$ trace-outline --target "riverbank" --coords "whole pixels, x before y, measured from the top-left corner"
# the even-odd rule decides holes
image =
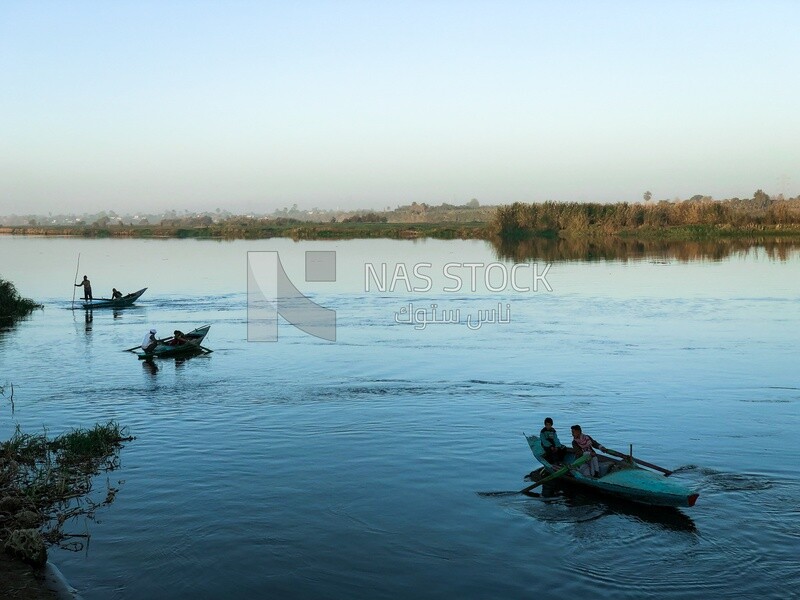
[[[792,237],[800,236],[800,200],[773,200],[759,191],[753,199],[742,200],[736,199],[717,201],[702,197],[673,203],[664,201],[654,204],[634,204],[566,203],[546,202],[539,204],[516,203],[498,207],[488,227],[491,237],[507,242],[542,237],[591,237],[614,236],[691,241],[710,238],[779,236]]]
[[[196,227],[150,226],[128,226],[101,228],[89,226],[56,226],[46,227],[32,226],[0,227],[0,235],[23,236],[143,239],[197,239],[220,240],[285,238],[296,240],[404,239],[477,239],[508,242],[536,239],[612,240],[617,239],[652,241],[691,242],[711,240],[751,240],[755,243],[766,238],[788,240],[800,240],[800,225],[789,224],[697,225],[653,226],[627,227],[611,233],[600,227],[588,227],[579,231],[552,229],[530,229],[503,236],[492,230],[489,223],[330,223],[274,224],[267,221]]]
[[[0,597],[5,599],[24,600],[80,600],[81,596],[75,589],[70,586],[58,568],[49,561],[42,569],[35,569],[21,562],[10,557],[4,553],[0,553],[0,572],[2,576],[0,583]]]
[[[335,240],[380,238],[399,239],[431,238],[438,239],[485,239],[488,235],[485,222],[457,223],[442,222],[436,223],[385,223],[381,222],[359,223],[338,223],[284,222],[266,219],[238,219],[210,225],[190,227],[167,225],[132,225],[101,227],[89,226],[28,226],[0,227],[0,235],[33,235],[57,237],[116,238],[136,239],[159,238],[234,239],[266,239],[279,237],[297,240]]]
[[[112,503],[118,490],[107,483],[104,498],[100,489],[93,493],[92,479],[97,475],[119,467],[119,449],[133,437],[123,435],[119,424],[112,422],[89,429],[76,429],[51,439],[43,434],[32,435],[23,433],[18,426],[9,441],[0,443],[0,547],[3,551],[0,566],[4,575],[0,584],[0,598],[75,598],[76,594],[55,566],[47,562],[47,547],[55,545],[80,551],[88,541],[88,534],[65,531],[65,525],[80,517],[94,519],[97,510]]]

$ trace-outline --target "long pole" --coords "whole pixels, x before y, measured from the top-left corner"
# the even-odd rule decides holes
[[[80,252],[78,255],[77,263],[76,272],[74,280],[73,292],[72,305],[72,310],[74,310],[75,290],[77,286],[77,279],[79,270],[80,258]]]

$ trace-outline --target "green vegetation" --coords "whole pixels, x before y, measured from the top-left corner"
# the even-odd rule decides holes
[[[515,203],[498,208],[489,226],[490,235],[498,240],[510,241],[541,237],[615,235],[651,239],[655,238],[693,240],[711,237],[725,237],[762,235],[767,232],[778,235],[800,236],[800,200],[772,200],[759,189],[753,199],[716,201],[706,197],[698,196],[686,201],[674,202],[663,201],[653,204],[633,204],[565,203],[547,202],[540,204]]]
[[[43,306],[27,298],[21,298],[12,282],[0,279],[0,326],[7,326],[28,315],[34,310]]]
[[[33,564],[43,563],[41,555],[46,545],[56,544],[64,548],[78,550],[84,545],[75,538],[88,538],[87,534],[64,533],[64,524],[81,515],[93,519],[96,510],[113,502],[118,489],[108,485],[104,498],[92,498],[92,478],[99,473],[113,470],[119,467],[119,451],[123,443],[135,439],[128,436],[118,424],[113,421],[88,430],[79,429],[52,439],[43,434],[38,435],[24,434],[18,427],[10,440],[0,443],[0,512],[5,514],[0,532],[0,543],[8,553]],[[28,553],[34,549],[33,557]]]
[[[294,240],[384,238],[402,239],[424,237],[447,239],[485,237],[485,222],[431,222],[391,223],[380,221],[365,221],[359,218],[345,222],[331,222],[319,223],[278,218],[233,217],[215,224],[192,227],[168,224],[158,225],[117,226],[101,228],[91,226],[11,227],[1,228],[0,233],[30,235],[142,238],[248,239],[264,239],[278,237],[286,237]]]
[[[238,216],[227,213],[184,215],[169,211],[161,219],[137,218],[127,222],[121,217],[109,218],[108,214],[92,221],[71,219],[71,223],[42,225],[35,219],[0,228],[0,233],[10,234],[95,237],[228,239],[258,239],[285,237],[297,240],[333,240],[371,238],[404,239],[426,237],[444,239],[485,239],[508,242],[539,238],[617,236],[656,240],[694,240],[729,237],[759,237],[767,235],[800,238],[800,198],[773,198],[758,189],[751,198],[716,201],[707,196],[697,195],[687,200],[651,202],[652,194],[645,192],[644,203],[517,203],[497,207],[483,206],[475,199],[463,205],[414,203],[380,211],[302,211],[295,206],[277,211],[269,216]]]

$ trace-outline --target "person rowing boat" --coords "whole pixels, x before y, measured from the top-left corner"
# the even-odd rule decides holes
[[[145,336],[141,344],[141,348],[146,353],[151,353],[155,349],[158,344],[156,337],[157,330],[153,327]]]

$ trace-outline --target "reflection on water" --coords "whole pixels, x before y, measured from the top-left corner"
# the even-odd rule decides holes
[[[548,507],[555,503],[559,503],[580,513],[588,508],[594,511],[598,511],[598,516],[607,515],[620,515],[638,520],[663,529],[676,531],[697,532],[697,527],[692,518],[677,508],[671,507],[657,507],[649,506],[605,494],[595,490],[588,492],[562,482],[553,481],[542,485],[541,497],[545,499]],[[536,511],[535,517],[545,520],[549,518],[546,510]]]
[[[793,239],[771,238],[734,238],[694,241],[645,240],[615,237],[600,237],[596,238],[536,238],[519,241],[492,241],[497,258],[519,262],[534,259],[550,262],[577,260],[587,261],[602,260],[612,260],[623,261],[649,259],[656,261],[676,260],[682,262],[701,260],[719,261],[732,256],[744,257],[763,252],[769,259],[785,261],[800,249],[800,241]]]
[[[174,362],[177,368],[182,368],[186,362],[190,360],[198,357],[207,355],[204,349],[197,348],[193,350],[188,350],[179,356],[174,357]]]
[[[145,373],[149,375],[154,376],[158,373],[159,367],[155,363],[155,361],[151,360],[141,360],[142,366]]]

